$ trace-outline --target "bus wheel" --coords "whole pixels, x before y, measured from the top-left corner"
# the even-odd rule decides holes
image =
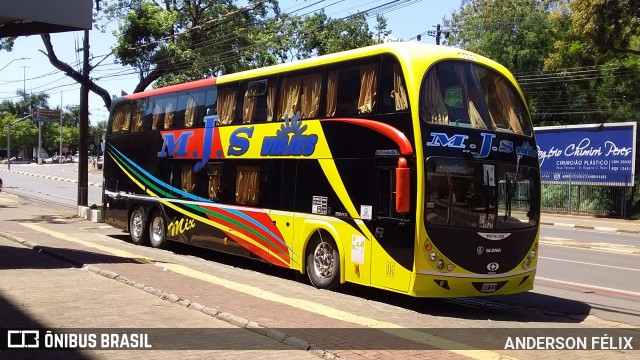
[[[335,243],[331,237],[326,234],[324,239],[319,231],[319,235],[312,238],[308,246],[306,262],[306,270],[310,281],[314,287],[318,288],[331,290],[336,288],[340,282],[339,274],[340,270],[340,264],[339,255]]]
[[[154,210],[151,216],[149,226],[149,241],[151,245],[155,248],[161,248],[165,245],[166,241],[166,228],[164,219],[160,210]]]
[[[146,245],[148,242],[147,231],[143,213],[141,207],[135,207],[131,212],[129,218],[129,231],[131,240],[133,244],[140,245]]]

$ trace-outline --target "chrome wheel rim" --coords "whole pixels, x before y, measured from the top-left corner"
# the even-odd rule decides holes
[[[159,217],[155,217],[153,220],[152,224],[151,233],[151,238],[153,242],[158,243],[162,241],[163,239],[164,227],[163,220]]]
[[[137,211],[132,215],[131,224],[131,230],[130,230],[132,234],[135,239],[139,239],[142,235],[143,231],[143,227],[142,214],[138,211]]]
[[[334,255],[334,251],[330,244],[325,242],[321,242],[315,249],[313,254],[314,264],[314,271],[317,276],[323,278],[327,279],[331,278],[334,272],[336,261]]]

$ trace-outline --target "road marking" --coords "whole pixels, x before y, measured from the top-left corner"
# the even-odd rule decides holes
[[[553,283],[571,287],[579,288],[579,289],[605,293],[618,295],[629,296],[635,298],[640,298],[640,293],[636,292],[610,288],[571,282],[559,280],[540,277],[536,275],[535,281],[539,281]]]
[[[153,259],[131,253],[127,251],[93,243],[83,240],[37,225],[29,223],[19,223],[21,225],[38,232],[44,233],[51,236],[116,255],[122,257],[134,259],[148,259],[152,264],[192,278],[205,281],[232,290],[241,292],[248,295],[283,304],[331,318],[383,331],[391,335],[400,337],[474,359],[483,360],[495,359],[504,360],[517,360],[517,358],[487,350],[478,350],[468,345],[438,337],[430,334],[391,323],[354,314],[328,306],[299,298],[291,298],[249,285],[239,283],[225,279],[181,265],[167,262],[156,263]]]
[[[614,266],[594,263],[577,261],[573,260],[561,259],[557,258],[545,257],[540,256],[539,259],[544,259],[558,261],[573,263],[585,265],[589,265],[603,267],[616,269],[632,271],[636,271],[640,272],[640,269],[629,268],[623,267]]]

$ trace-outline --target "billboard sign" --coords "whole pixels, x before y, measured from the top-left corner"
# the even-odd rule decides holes
[[[634,181],[635,165],[636,121],[623,123],[595,124],[538,127],[534,128],[536,139],[543,183],[564,183],[594,185],[632,186]]]

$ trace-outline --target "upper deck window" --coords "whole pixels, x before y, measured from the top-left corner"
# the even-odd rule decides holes
[[[496,72],[475,64],[460,62],[441,62],[433,67],[428,73],[423,83],[421,91],[421,120],[430,123],[451,125],[510,132],[518,134],[531,135],[532,131],[531,121],[525,107],[516,91],[508,81]]]

